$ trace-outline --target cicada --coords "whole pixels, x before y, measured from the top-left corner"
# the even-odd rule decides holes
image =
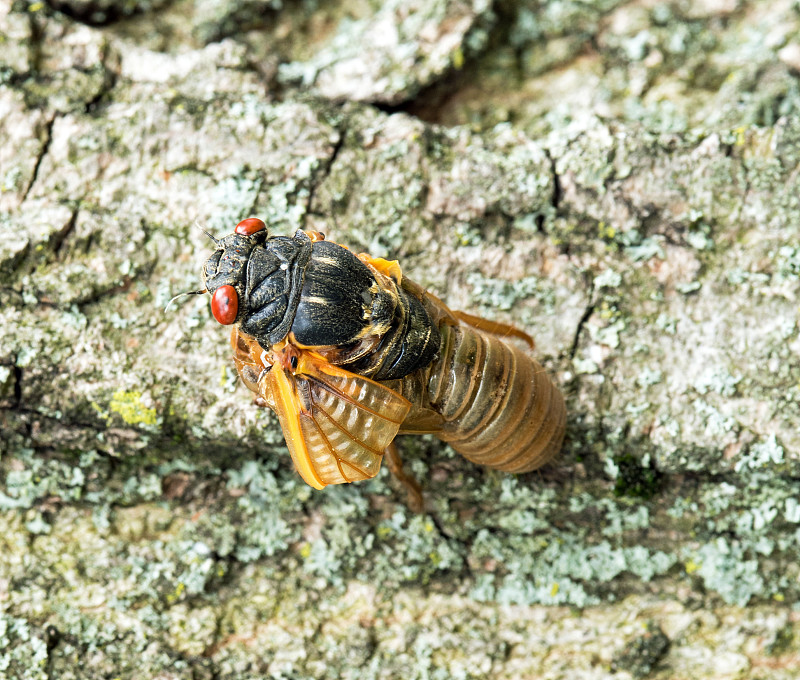
[[[298,230],[293,236],[269,235],[264,221],[252,217],[239,223],[232,234],[215,241],[217,247],[202,269],[214,319],[232,328],[233,358],[242,382],[257,395],[257,401],[276,412],[295,466],[304,481],[316,489],[375,477],[397,434],[433,433],[470,461],[503,471],[521,473],[538,468],[558,454],[564,436],[566,413],[563,396],[528,351],[509,338],[516,338],[534,347],[530,336],[513,327],[449,309],[441,300],[404,276],[397,262],[355,253],[315,232]]]

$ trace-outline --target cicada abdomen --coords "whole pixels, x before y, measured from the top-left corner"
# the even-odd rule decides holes
[[[442,346],[438,360],[431,366],[428,384],[428,396],[431,406],[442,415],[444,421],[437,436],[448,443],[459,453],[472,462],[506,472],[521,473],[536,469],[553,459],[560,450],[565,431],[566,411],[563,397],[543,369],[528,352],[492,334],[485,333],[462,321],[458,326],[441,325]]]

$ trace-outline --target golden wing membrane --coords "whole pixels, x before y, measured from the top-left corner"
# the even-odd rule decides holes
[[[269,371],[263,371],[257,382],[258,392],[277,414],[295,467],[306,483],[318,489],[330,484],[347,483],[374,477],[379,471],[384,451],[394,438],[411,407],[410,402],[396,392],[381,384],[330,364],[302,350],[295,372],[286,371],[279,363],[274,363]]]

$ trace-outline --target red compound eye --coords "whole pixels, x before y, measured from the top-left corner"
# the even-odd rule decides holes
[[[222,325],[229,325],[235,322],[238,311],[238,296],[236,291],[232,285],[223,285],[215,291],[212,297],[211,304],[212,313],[215,319]]]
[[[258,218],[248,218],[238,223],[235,229],[235,233],[247,236],[266,229],[266,226],[264,221]]]

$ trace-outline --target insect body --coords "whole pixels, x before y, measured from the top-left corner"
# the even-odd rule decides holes
[[[527,352],[502,338],[511,335],[534,345],[527,335],[512,327],[451,310],[441,301],[404,277],[397,262],[355,254],[314,232],[297,231],[293,237],[269,236],[263,221],[252,217],[239,223],[233,233],[216,242],[218,247],[204,265],[203,274],[214,317],[223,325],[231,325],[235,365],[244,383],[277,414],[296,468],[306,482],[316,488],[375,477],[385,451],[398,433],[434,433],[473,462],[509,472],[526,472],[540,467],[558,454],[564,435],[566,414],[563,397],[536,361]]]

